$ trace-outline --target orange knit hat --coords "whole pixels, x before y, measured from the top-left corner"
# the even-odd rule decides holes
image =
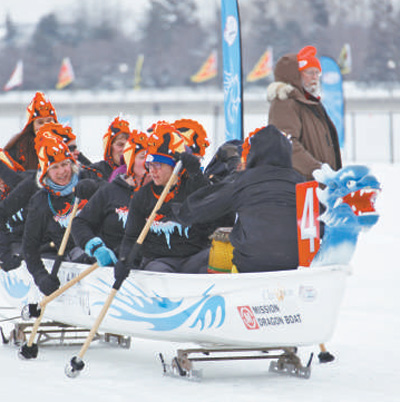
[[[25,170],[22,166],[11,157],[8,152],[1,148],[0,149],[0,161],[5,164],[5,165],[11,169],[16,172]]]
[[[117,136],[121,134],[125,134],[129,137],[131,133],[129,125],[129,122],[119,117],[116,117],[109,126],[107,131],[103,138],[104,160],[108,162],[113,168],[115,164],[114,164],[111,151],[111,146],[114,140]]]
[[[30,123],[38,118],[53,117],[57,123],[57,116],[54,108],[52,104],[47,100],[42,92],[37,92],[27,108],[27,118],[28,120],[26,126],[30,124]]]
[[[174,157],[176,152],[180,153],[185,152],[184,141],[175,127],[163,121],[158,123],[157,123],[152,134],[149,138],[148,143],[148,154],[145,162],[159,162],[168,164],[172,166],[176,165]]]
[[[299,51],[297,55],[298,67],[299,71],[302,71],[309,68],[313,67],[318,68],[320,72],[322,71],[320,62],[319,61],[317,57],[315,57],[317,52],[316,48],[313,46],[306,46]]]
[[[35,148],[38,156],[40,173],[39,182],[43,185],[45,184],[43,180],[49,168],[53,165],[68,159],[76,164],[76,162],[65,143],[60,135],[55,135],[51,128],[49,130],[48,123],[39,129],[35,138]],[[63,126],[59,125],[58,131],[60,132]]]
[[[123,154],[127,169],[127,175],[131,177],[134,173],[134,164],[136,156],[139,153],[146,150],[148,145],[148,138],[146,134],[142,132],[138,132],[137,130],[133,130],[124,148]]]
[[[189,147],[193,155],[200,156],[200,157],[204,156],[206,149],[210,144],[207,138],[207,134],[205,130],[201,124],[194,120],[188,119],[181,119],[174,122],[173,124],[185,141],[185,145]]]
[[[41,132],[41,133],[46,132],[50,135],[53,135],[58,137],[67,145],[76,140],[76,136],[72,131],[71,127],[62,125],[63,124],[57,123],[46,123],[39,129],[38,133]],[[42,139],[46,137],[41,136],[41,139],[39,139],[35,142],[35,146],[40,146],[39,143]]]

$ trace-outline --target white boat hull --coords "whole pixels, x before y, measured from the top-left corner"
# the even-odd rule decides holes
[[[333,334],[345,288],[345,280],[348,273],[348,266],[326,266],[315,268],[300,268],[296,270],[259,273],[207,275],[168,274],[139,271],[133,271],[118,292],[101,326],[99,331],[136,337],[232,347],[250,347],[301,346],[326,342]],[[111,289],[113,282],[113,270],[109,268],[99,268],[46,306],[45,317],[57,321],[90,329],[97,317]],[[0,270],[0,286],[2,298],[11,305],[20,308],[29,303],[39,302],[42,296],[23,265],[20,269],[6,273]],[[79,264],[63,263],[58,276],[62,285],[89,266]],[[46,261],[47,268],[51,269],[52,261]]]

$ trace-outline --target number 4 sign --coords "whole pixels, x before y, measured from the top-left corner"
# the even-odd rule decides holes
[[[301,183],[296,185],[296,198],[297,220],[298,245],[299,255],[299,265],[308,267],[319,250],[320,242],[320,234],[318,217],[319,215],[319,205],[316,190],[319,184],[315,181]]]

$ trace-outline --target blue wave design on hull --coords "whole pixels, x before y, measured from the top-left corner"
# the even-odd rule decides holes
[[[182,311],[177,311],[183,305],[184,297],[177,301],[173,301],[168,298],[159,296],[156,292],[149,296],[139,287],[130,281],[126,281],[124,287],[114,298],[123,306],[117,306],[113,304],[109,308],[116,313],[110,313],[111,317],[121,320],[139,322],[145,322],[152,325],[151,331],[171,331],[180,327],[191,318],[200,307],[202,307],[195,317],[194,321],[189,328],[195,328],[199,322],[201,332],[205,327],[206,317],[209,312],[211,315],[211,320],[207,327],[210,328],[215,325],[216,328],[221,327],[225,320],[225,301],[223,297],[218,295],[210,296],[209,293],[214,286],[210,286],[203,294],[201,299],[197,301]],[[105,294],[108,293],[104,289],[94,286],[101,292]],[[220,313],[220,318],[218,323],[216,323],[218,310]],[[98,302],[93,305],[104,305],[104,302]],[[108,286],[104,281],[100,280],[101,283]],[[136,294],[126,288],[130,287]],[[138,312],[146,315],[137,315]]]
[[[2,273],[0,277],[1,284],[8,294],[13,298],[18,299],[22,299],[26,297],[30,289],[30,285],[26,285],[23,280],[18,279],[18,277],[13,273]]]

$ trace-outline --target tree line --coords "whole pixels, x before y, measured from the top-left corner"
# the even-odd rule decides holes
[[[149,6],[135,31],[126,31],[120,19],[138,18],[134,15],[113,9],[113,4],[103,8],[101,18],[91,10],[82,8],[65,19],[65,15],[51,13],[43,16],[28,34],[24,26],[17,25],[9,14],[4,22],[4,35],[0,42],[0,86],[5,84],[18,60],[24,60],[24,80],[21,90],[37,89],[46,90],[55,88],[62,59],[69,56],[75,72],[75,81],[66,89],[133,89],[135,67],[140,54],[144,59],[141,75],[141,88],[165,88],[179,86],[211,86],[222,87],[222,52],[219,1],[215,4],[215,19],[201,21],[197,2],[193,0],[149,0]],[[395,0],[284,0],[239,0],[241,20],[243,69],[244,78],[268,47],[273,47],[274,62],[285,53],[296,52],[302,47],[309,44],[317,47],[319,55],[326,55],[337,58],[343,45],[349,42],[352,52],[352,71],[344,79],[369,83],[376,82],[392,83],[400,79],[400,14]],[[200,67],[214,48],[218,50],[220,69],[217,77],[200,84],[193,83],[190,78]],[[270,76],[252,83],[243,82],[245,86],[264,86],[273,78]]]

